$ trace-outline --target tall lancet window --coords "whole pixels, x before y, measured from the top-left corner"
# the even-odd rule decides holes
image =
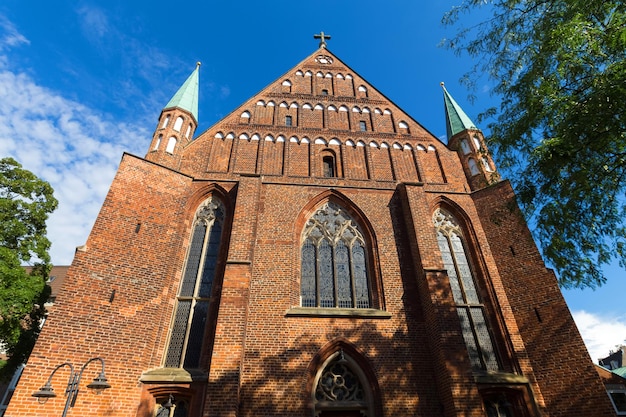
[[[443,260],[444,266],[447,271],[454,300],[462,328],[463,336],[469,355],[473,369],[495,371],[500,369],[493,342],[486,319],[484,304],[481,302],[468,258],[461,228],[455,218],[449,212],[439,209],[434,214],[433,219],[437,232],[438,243]]]
[[[371,306],[370,288],[367,269],[367,253],[365,240],[359,226],[344,208],[332,202],[327,202],[313,214],[306,224],[302,235],[301,258],[301,306],[306,307],[343,308],[367,308]]]
[[[215,277],[224,221],[224,205],[217,199],[211,196],[197,211],[194,221],[193,230],[183,277],[179,289],[175,315],[165,362],[166,367],[198,368],[205,334],[209,302]]]

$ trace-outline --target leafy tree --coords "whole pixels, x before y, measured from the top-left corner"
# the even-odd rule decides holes
[[[622,267],[626,267],[626,4],[620,0],[465,0],[462,5],[451,10],[444,16],[443,23],[457,27],[456,35],[443,43],[458,53],[468,53],[477,63],[465,74],[464,81],[473,89],[487,77],[494,86],[492,92],[502,100],[499,108],[489,109],[481,115],[481,120],[490,119],[488,143],[504,172],[512,179],[520,204],[530,221],[547,262],[555,268],[564,287],[596,287],[607,281],[601,267],[617,259]],[[474,25],[465,25],[472,20],[469,14],[488,12],[489,17]]]
[[[48,251],[50,243],[46,236],[46,221],[49,215],[57,206],[57,201],[53,196],[53,189],[49,184],[23,168],[12,158],[0,159],[0,340],[9,357],[7,365],[3,367],[0,376],[10,376],[18,365],[26,360],[31,351],[39,331],[39,324],[45,313],[44,305],[49,295],[49,288],[45,285],[51,266]],[[33,266],[29,273],[20,265],[30,262]]]

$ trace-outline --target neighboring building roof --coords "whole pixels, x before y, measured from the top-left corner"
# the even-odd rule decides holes
[[[621,375],[614,371],[609,370],[599,365],[594,364],[596,370],[598,374],[602,380],[605,386],[615,384],[622,384],[622,385],[626,384],[626,375]],[[626,367],[622,369],[625,374],[626,372]]]
[[[50,272],[49,277],[47,283],[51,288],[51,292],[49,300],[50,303],[53,303],[61,288],[64,282],[69,266],[53,266]],[[27,266],[23,268],[30,273],[33,267]]]
[[[195,69],[175,94],[165,107],[165,109],[172,108],[178,108],[190,112],[197,122],[198,120],[198,105],[199,83],[199,71],[200,63],[198,62]]]
[[[607,357],[599,359],[599,364],[607,369],[612,370],[620,368],[626,365],[624,362],[624,358],[626,355],[626,346],[619,346],[615,352],[611,352]]]
[[[446,120],[447,135],[448,139],[461,132],[468,129],[478,129],[475,125],[451,96],[446,89],[442,81],[441,85],[443,89]]]
[[[626,366],[624,367],[622,367],[612,370],[613,373],[618,375],[621,377],[626,379]]]

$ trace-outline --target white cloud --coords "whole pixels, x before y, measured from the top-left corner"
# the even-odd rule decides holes
[[[6,52],[18,46],[29,45],[28,41],[5,16],[0,15],[0,108],[0,157],[11,156],[36,175],[53,185],[59,206],[48,221],[48,236],[52,243],[50,253],[53,263],[59,265],[70,264],[73,258],[75,247],[84,244],[114,176],[123,152],[127,151],[142,156],[148,146],[152,131],[144,126],[135,122],[144,118],[140,112],[135,112],[126,120],[116,120],[113,116],[88,107],[57,92],[39,85],[23,71],[12,68]],[[85,22],[98,32],[96,36],[103,36],[110,29],[106,16],[97,9],[82,8],[80,13]]]
[[[0,51],[22,44],[30,44],[29,40],[22,35],[13,24],[4,16],[0,14],[0,32],[4,32],[0,36]]]
[[[99,8],[91,6],[82,6],[76,11],[79,16],[82,29],[85,36],[93,41],[98,41],[109,33],[110,29],[108,19],[104,11]]]
[[[597,363],[599,359],[608,356],[610,350],[615,350],[616,346],[626,344],[626,315],[618,316],[603,316],[582,310],[578,311],[573,311],[572,314],[585,343],[593,362]]]
[[[51,183],[60,206],[48,220],[48,236],[52,242],[51,255],[53,263],[59,265],[71,263],[75,247],[84,244],[115,173],[123,151],[129,151],[142,156],[148,144],[151,132],[144,128],[127,123],[108,120],[107,116],[74,101],[64,98],[58,93],[37,85],[29,76],[6,69],[0,69],[0,131],[0,155],[14,157],[27,169]]]

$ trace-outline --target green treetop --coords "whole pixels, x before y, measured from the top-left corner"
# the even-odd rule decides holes
[[[8,364],[0,371],[0,376],[10,376],[15,368],[25,361],[31,351],[39,331],[39,324],[45,312],[44,306],[50,290],[45,285],[50,268],[48,251],[50,243],[46,236],[46,221],[49,215],[57,206],[57,201],[53,196],[53,189],[49,184],[22,168],[20,164],[11,158],[0,159],[0,342],[4,346],[9,358]],[[33,264],[31,272],[27,273],[22,264]]]
[[[546,259],[557,271],[561,284],[567,287],[594,287],[606,281],[602,267],[617,259],[623,268],[626,263],[626,2],[613,0],[466,0],[462,5],[450,11],[444,18],[444,23],[459,27],[457,35],[444,43],[459,53],[465,52],[476,59],[476,65],[464,78],[473,87],[485,73],[494,84],[493,93],[501,99],[500,108],[487,110],[481,119],[493,117],[487,141],[501,168],[512,180],[521,205],[528,217]],[[490,17],[477,25],[465,15],[481,7],[489,8]],[[472,22],[472,27],[462,27],[463,22]]]

